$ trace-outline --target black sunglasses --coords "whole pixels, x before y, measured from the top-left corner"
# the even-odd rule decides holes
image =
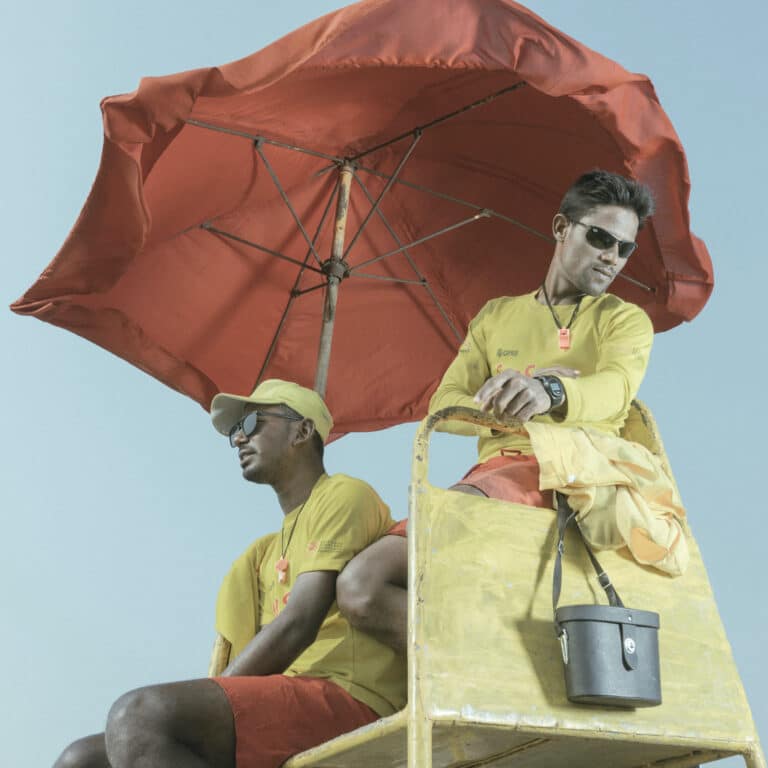
[[[598,226],[584,223],[580,221],[572,221],[573,224],[577,224],[586,228],[585,239],[589,245],[601,251],[606,251],[612,249],[614,244],[618,244],[618,254],[620,258],[625,259],[631,255],[637,247],[637,243],[632,241],[624,241],[620,240],[606,230]]]
[[[275,412],[268,412],[253,410],[246,415],[231,428],[229,432],[229,441],[232,448],[236,447],[235,438],[238,432],[242,431],[246,438],[249,438],[255,434],[258,429],[258,425],[265,420],[268,416],[290,420],[302,420],[304,417],[297,415],[292,415]]]

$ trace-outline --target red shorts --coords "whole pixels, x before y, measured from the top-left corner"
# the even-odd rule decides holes
[[[289,757],[378,719],[379,715],[366,705],[358,701],[343,689],[329,680],[300,676],[273,675],[263,676],[214,677],[214,681],[222,687],[229,701],[233,713],[236,737],[236,768],[276,768],[284,763]]]
[[[477,488],[488,497],[535,507],[553,508],[553,495],[551,490],[539,491],[539,465],[534,455],[511,454],[511,455],[499,455],[472,467],[459,482]],[[405,537],[407,520],[401,520],[386,533]]]

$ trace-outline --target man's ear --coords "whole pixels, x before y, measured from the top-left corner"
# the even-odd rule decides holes
[[[552,223],[552,231],[554,236],[557,241],[562,242],[565,238],[570,222],[568,218],[563,213],[557,213],[554,217]]]
[[[294,440],[294,446],[309,441],[312,437],[316,430],[314,422],[310,419],[304,418],[302,421],[298,422]]]

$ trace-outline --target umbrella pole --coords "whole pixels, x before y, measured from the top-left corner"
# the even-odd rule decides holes
[[[341,280],[348,275],[348,266],[343,260],[345,232],[348,214],[351,184],[353,176],[353,165],[346,161],[341,165],[333,240],[330,259],[323,263],[322,268],[327,277],[327,284],[314,388],[321,396],[325,397],[339,286]]]

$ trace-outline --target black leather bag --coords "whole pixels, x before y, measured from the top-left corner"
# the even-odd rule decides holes
[[[658,636],[659,615],[654,612],[625,607],[609,578],[595,557],[575,521],[576,513],[571,510],[565,497],[558,493],[558,541],[553,580],[553,609],[556,634],[560,641],[565,670],[566,694],[571,702],[621,707],[643,707],[659,705],[661,700]],[[561,589],[565,532],[574,523],[608,599],[609,606],[590,604],[558,607]]]

